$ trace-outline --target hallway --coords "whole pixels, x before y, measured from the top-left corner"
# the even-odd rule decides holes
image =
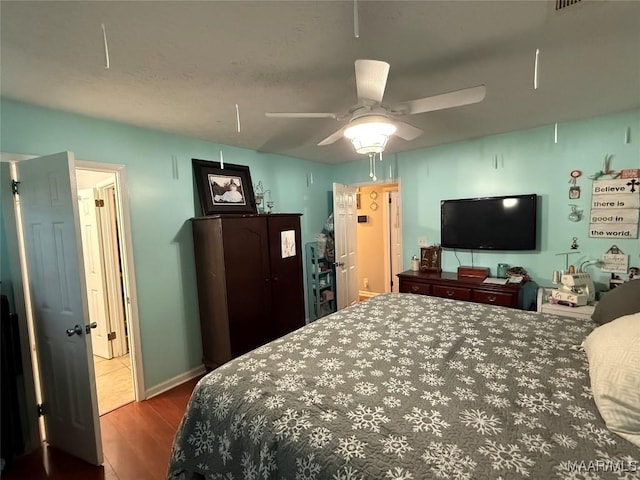
[[[100,416],[135,400],[134,394],[131,367],[130,362],[130,354],[125,355],[107,360],[94,354],[94,361],[99,412]]]

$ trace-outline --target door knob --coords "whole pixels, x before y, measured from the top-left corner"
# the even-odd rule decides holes
[[[345,265],[344,262],[334,262],[334,265],[337,267],[343,267]]]
[[[66,334],[69,336],[73,336],[74,334],[81,335],[82,335],[83,331],[82,327],[81,326],[76,324],[74,327],[66,330]]]
[[[82,335],[83,331],[83,327],[77,324],[74,327],[66,330],[66,334],[69,336],[78,335]],[[96,328],[97,326],[97,322],[91,322],[90,324],[86,325],[85,324],[84,330],[86,334],[90,334],[90,330]]]

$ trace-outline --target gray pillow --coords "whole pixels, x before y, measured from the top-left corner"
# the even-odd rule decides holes
[[[640,279],[635,279],[625,283],[606,293],[602,299],[597,304],[591,317],[594,322],[600,325],[603,325],[617,318],[635,313],[640,312]]]

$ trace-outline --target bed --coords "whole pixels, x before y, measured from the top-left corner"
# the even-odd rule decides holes
[[[595,325],[582,320],[413,294],[384,294],[325,317],[232,361],[207,374],[196,386],[174,441],[167,479],[329,479],[336,480],[389,479],[628,478],[640,477],[640,448],[609,430],[598,412],[590,387],[588,363],[581,344]]]

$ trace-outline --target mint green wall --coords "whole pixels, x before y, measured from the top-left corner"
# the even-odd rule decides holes
[[[222,147],[226,162],[249,165],[254,183],[260,180],[272,190],[277,212],[301,212],[303,240],[310,242],[323,227],[328,211],[328,195],[333,181],[349,184],[369,183],[367,160],[332,166],[226,146],[32,106],[2,98],[0,106],[0,150],[4,152],[40,155],[67,150],[75,152],[76,159],[126,165],[130,200],[130,208],[146,388],[150,388],[200,365],[201,352],[191,231],[188,219],[197,214],[191,171],[191,158],[217,160]],[[439,242],[439,204],[441,199],[536,192],[540,197],[540,251],[526,253],[474,252],[474,265],[491,267],[493,275],[498,262],[524,266],[540,284],[547,284],[552,270],[564,268],[564,259],[554,254],[569,251],[572,236],[578,237],[581,255],[571,256],[571,263],[597,258],[614,243],[630,256],[633,265],[640,264],[640,240],[589,239],[587,219],[575,224],[567,219],[570,203],[578,204],[587,214],[591,195],[589,175],[601,169],[605,154],[614,154],[613,169],[640,168],[640,110],[558,125],[559,143],[553,143],[553,125],[541,128],[387,156],[377,169],[380,180],[400,178],[402,198],[404,267],[408,268],[410,256],[418,253],[417,236],[427,236],[430,244]],[[583,176],[577,181],[583,193],[579,200],[568,200],[569,172],[574,169],[583,170]],[[453,252],[445,251],[442,268],[453,271],[458,264]],[[458,255],[463,266],[472,263],[469,251],[460,251]],[[626,128],[631,128],[631,144],[623,143]],[[592,267],[588,270],[600,281],[607,278]],[[172,159],[178,159],[178,176],[174,179]],[[307,176],[313,172],[314,184],[307,188]]]
[[[301,212],[303,241],[311,241],[322,228],[328,214],[326,192],[331,189],[332,166],[236,148],[33,106],[3,98],[0,105],[1,127],[1,152],[42,155],[72,150],[78,160],[126,165],[140,324],[145,383],[147,389],[201,365],[201,348],[190,218],[199,214],[192,181],[191,158],[218,161],[221,147],[226,162],[250,166],[253,183],[261,181],[266,188],[272,189],[276,212]],[[173,156],[178,160],[178,176],[174,179]],[[314,185],[307,186],[308,173],[313,173]]]
[[[565,259],[555,254],[570,251],[572,237],[577,236],[580,254],[570,256],[570,264],[579,265],[583,260],[599,258],[614,243],[630,256],[631,265],[640,265],[640,239],[592,239],[588,237],[588,217],[591,195],[591,181],[588,177],[602,169],[605,154],[614,154],[612,169],[640,168],[640,109],[558,125],[558,144],[554,143],[554,124],[530,130],[481,138],[476,140],[441,146],[388,156],[383,159],[381,178],[388,179],[390,164],[401,183],[404,269],[408,269],[410,256],[419,253],[418,236],[426,236],[429,244],[440,243],[440,199],[535,193],[540,196],[539,250],[531,252],[473,252],[474,265],[490,268],[494,276],[498,262],[522,266],[541,284],[550,285],[551,271],[565,267]],[[353,184],[369,182],[368,159],[335,167],[335,177],[340,183]],[[581,198],[573,201],[568,198],[569,174],[574,168],[583,172],[577,183],[581,188]],[[452,251],[446,250],[443,255],[443,270],[454,271],[459,264]],[[571,203],[584,210],[585,218],[576,224],[568,220]],[[594,267],[587,269],[597,281],[606,282],[607,276]],[[471,265],[471,252],[457,251],[462,265]],[[630,143],[625,143],[625,130],[630,127]],[[497,169],[494,164],[497,155]]]

